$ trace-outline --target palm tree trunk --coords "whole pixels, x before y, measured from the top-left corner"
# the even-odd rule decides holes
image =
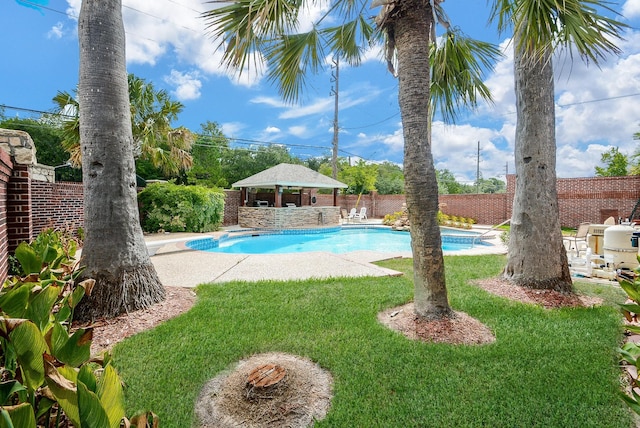
[[[550,50],[545,50],[539,59],[525,55],[517,33],[514,40],[515,52],[515,88],[517,103],[517,120],[515,146],[516,185],[511,223],[508,259],[503,276],[516,284],[538,289],[552,289],[570,293],[572,286],[566,252],[562,241],[556,184],[556,153],[553,73]]]
[[[429,38],[434,21],[428,2],[417,1],[402,1],[402,14],[395,22],[391,36],[395,37],[398,65],[399,91],[399,102],[402,118],[404,138],[404,168],[407,208],[410,221],[414,270],[414,302],[416,315],[428,319],[433,319],[454,316],[448,302],[443,256],[439,226],[437,221],[438,203],[438,188],[431,150]]]
[[[80,116],[80,133],[83,167],[85,238],[82,254],[82,264],[87,267],[82,276],[96,279],[96,283],[92,295],[84,298],[77,310],[76,317],[80,319],[94,319],[100,317],[114,317],[121,313],[146,308],[164,299],[164,289],[148,256],[139,219],[131,121],[125,60],[125,41],[121,0],[83,0],[79,19],[80,69],[78,93]]]

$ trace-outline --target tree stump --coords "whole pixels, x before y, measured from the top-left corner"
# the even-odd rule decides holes
[[[276,364],[268,363],[259,366],[253,369],[248,375],[246,385],[246,398],[250,400],[265,399],[269,399],[281,394],[285,387],[285,377],[287,373],[285,368]]]

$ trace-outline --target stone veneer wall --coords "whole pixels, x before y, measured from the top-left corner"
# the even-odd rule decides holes
[[[293,229],[314,228],[328,226],[336,226],[340,224],[340,211],[339,207],[325,206],[316,206],[312,207],[279,208],[267,207],[238,207],[239,226],[244,227],[251,228],[282,229]]]

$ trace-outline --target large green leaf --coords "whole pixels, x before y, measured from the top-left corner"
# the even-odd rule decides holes
[[[81,428],[110,428],[109,419],[98,396],[87,388],[82,382],[78,382],[77,386],[78,396],[78,405],[81,424]]]
[[[93,329],[77,329],[70,337],[64,327],[59,323],[54,323],[51,334],[50,344],[52,355],[60,361],[73,367],[78,367],[82,364],[90,359],[90,350],[91,340],[93,336]]]
[[[9,337],[15,349],[19,365],[22,372],[24,385],[31,390],[37,389],[44,381],[44,369],[43,354],[49,350],[42,334],[35,324],[29,321],[22,322],[13,329],[9,335]]]
[[[619,282],[620,287],[626,292],[629,297],[630,298],[636,302],[640,303],[640,292],[638,289],[639,285],[640,287],[640,281],[637,285],[628,281],[622,281]]]
[[[631,313],[638,314],[640,314],[640,305],[636,304],[623,304],[619,306],[624,310],[622,311],[627,311]]]
[[[50,285],[37,293],[31,300],[27,309],[26,317],[35,323],[43,333],[50,322],[50,315],[57,300],[60,291],[59,287]]]
[[[43,263],[41,258],[37,254],[33,248],[26,243],[23,242],[18,245],[15,252],[15,255],[19,262],[25,275],[36,273],[38,273],[41,271]]]
[[[49,389],[66,415],[76,427],[81,427],[78,406],[78,400],[75,383],[68,378],[75,377],[75,373],[71,376],[70,369],[63,366],[58,369],[48,361],[45,365],[46,371],[46,382]]]
[[[118,428],[123,417],[125,417],[125,412],[123,403],[124,399],[122,385],[119,377],[115,369],[109,364],[105,368],[99,384],[98,392],[97,393],[104,408],[107,414],[111,428]]]
[[[3,382],[0,383],[0,405],[8,404],[8,399],[16,393],[20,393],[26,391],[26,390],[22,384],[15,380]]]
[[[11,418],[8,412],[8,411],[3,408],[0,408],[0,428],[14,428],[14,426],[11,420]]]
[[[35,418],[32,406],[28,403],[23,403],[13,406],[7,406],[2,409],[6,410],[10,418],[12,425],[4,425],[2,419],[5,419],[0,417],[0,427],[5,426],[10,426],[16,428],[32,428],[36,426]]]
[[[23,284],[17,286],[0,296],[0,310],[4,312],[8,316],[14,318],[24,318],[28,306],[31,286],[30,284]]]

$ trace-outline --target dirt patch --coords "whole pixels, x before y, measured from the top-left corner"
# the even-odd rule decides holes
[[[218,428],[249,427],[253,428],[282,427],[297,428],[312,426],[314,421],[323,419],[329,410],[332,393],[332,379],[330,374],[311,361],[297,356],[281,353],[267,353],[253,356],[236,364],[233,368],[209,381],[202,390],[196,404],[196,412],[202,428]],[[278,383],[277,388],[271,389],[268,394],[257,394],[247,383],[249,376],[256,368],[265,365],[276,365],[287,370],[284,379]]]
[[[602,299],[576,294],[567,294],[552,290],[543,290],[533,289],[516,285],[500,277],[491,278],[475,281],[473,284],[493,294],[513,300],[521,302],[535,304],[550,309],[565,307],[590,307],[602,304]]]
[[[393,330],[401,333],[411,340],[419,340],[427,342],[469,345],[478,345],[491,343],[495,342],[495,337],[489,328],[476,319],[462,312],[455,312],[453,317],[437,320],[426,320],[419,317],[415,314],[414,302],[386,310],[378,314],[378,320],[384,325]]]

